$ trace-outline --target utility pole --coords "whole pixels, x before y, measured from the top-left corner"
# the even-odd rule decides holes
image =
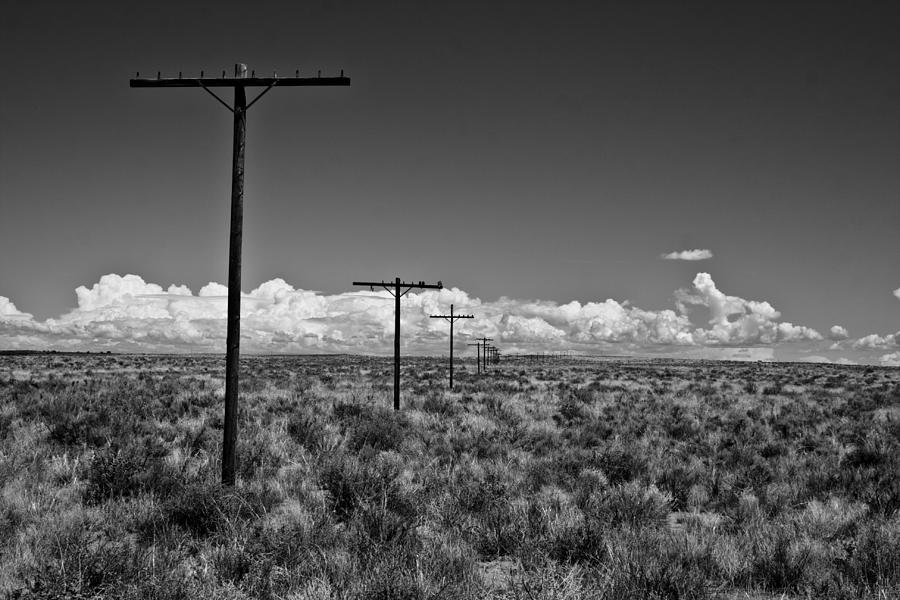
[[[492,338],[482,337],[484,338],[476,338],[476,344],[468,344],[469,346],[476,345],[478,349],[478,373],[482,373],[482,362],[484,366],[484,371],[486,372],[488,352],[490,346],[489,346],[488,342],[494,339]]]
[[[178,78],[162,78],[158,72],[156,78],[141,78],[139,73],[129,82],[132,88],[200,87],[233,113],[233,156],[229,253],[227,317],[225,408],[222,461],[222,485],[231,486],[235,483],[239,373],[241,262],[246,114],[249,108],[274,87],[299,86],[350,86],[350,79],[341,72],[340,77],[321,77],[321,70],[318,77],[301,78],[297,70],[294,77],[280,78],[275,74],[271,77],[256,77],[254,71],[248,78],[246,64],[235,64],[234,77],[226,77],[224,70],[221,77],[204,77],[202,70],[199,78],[183,78],[180,72]],[[234,102],[233,107],[210,89],[215,87],[234,88]],[[265,88],[248,103],[244,88],[259,87]]]
[[[482,353],[483,358],[484,372],[487,373],[487,362],[488,354],[490,346],[489,342],[493,340],[493,338],[481,337],[483,338],[475,338],[482,343],[483,352]]]
[[[474,315],[454,315],[454,305],[451,303],[450,310],[450,315],[431,315],[430,318],[439,318],[447,320],[450,324],[450,360],[449,383],[449,388],[453,390],[453,334],[454,322],[459,319],[469,319],[474,318]]]
[[[442,282],[438,280],[437,284],[425,284],[424,280],[417,283],[402,282],[399,278],[395,278],[395,282],[391,283],[382,281],[378,282],[353,282],[353,286],[368,286],[373,292],[376,285],[382,287],[395,297],[395,324],[394,347],[394,409],[399,411],[400,405],[400,361],[400,301],[401,297],[407,294],[412,288],[429,289],[435,289],[439,290],[443,288]],[[408,288],[401,293],[401,288]]]

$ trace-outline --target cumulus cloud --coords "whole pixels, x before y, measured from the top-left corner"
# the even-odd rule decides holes
[[[709,273],[698,273],[693,281],[693,290],[676,290],[677,305],[681,314],[688,314],[691,305],[705,306],[710,310],[709,328],[697,328],[692,333],[693,342],[701,344],[743,345],[810,340],[821,340],[823,336],[813,329],[788,322],[778,322],[781,314],[766,301],[755,301],[727,295],[719,290]]]
[[[661,257],[666,260],[674,260],[695,261],[711,259],[713,255],[711,251],[707,249],[694,249],[690,250],[674,251],[666,254],[662,254]]]
[[[501,298],[495,301],[482,301],[457,288],[408,293],[402,300],[401,327],[404,353],[444,353],[449,329],[444,321],[429,318],[433,314],[446,314],[450,304],[477,317],[456,323],[457,344],[481,335],[493,338],[507,351],[562,350],[608,353],[652,352],[656,354],[693,352],[698,356],[759,360],[771,359],[773,345],[822,339],[815,330],[785,321],[768,302],[743,299],[720,292],[709,273],[699,273],[690,289],[676,291],[676,309],[648,310],[612,299],[582,303]],[[140,276],[109,274],[90,287],[82,286],[76,290],[77,307],[59,317],[39,322],[16,308],[7,298],[0,298],[0,344],[6,347],[165,352],[220,352],[224,349],[228,288],[212,281],[195,294],[184,285],[163,286],[143,280]],[[331,295],[295,288],[279,277],[241,295],[242,348],[246,352],[306,353],[312,352],[391,353],[394,333],[394,298],[385,291],[356,290]],[[698,306],[709,308],[710,318],[707,326],[693,324],[688,310]]]
[[[900,299],[900,287],[899,287],[893,291],[893,295],[899,299]]]
[[[13,302],[8,298],[0,295],[0,320],[5,320],[9,321],[14,320],[31,319],[32,315],[18,310]]]
[[[828,337],[831,340],[836,341],[846,340],[849,336],[847,329],[839,325],[833,325],[830,329]]]
[[[883,336],[876,334],[871,334],[860,338],[852,343],[855,349],[890,349],[896,347],[900,347],[900,330],[896,333]]]
[[[882,366],[887,366],[900,367],[900,351],[895,352],[883,355],[879,359],[879,361]]]

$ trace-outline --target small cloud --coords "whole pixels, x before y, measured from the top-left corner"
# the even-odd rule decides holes
[[[846,340],[849,336],[847,329],[839,325],[835,325],[830,328],[829,339],[835,341]]]
[[[707,249],[695,249],[691,250],[675,251],[666,254],[662,254],[661,257],[666,260],[674,260],[695,261],[711,259],[713,255],[711,251]]]
[[[214,282],[210,282],[200,289],[198,295],[204,297],[227,297],[228,293],[228,288],[221,284]]]
[[[900,299],[900,287],[899,287],[893,291],[893,295],[899,299]]]
[[[871,334],[858,339],[853,344],[854,349],[890,349],[900,345],[900,332],[883,336],[876,334]]]

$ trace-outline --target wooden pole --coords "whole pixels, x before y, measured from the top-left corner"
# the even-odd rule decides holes
[[[222,484],[230,487],[235,483],[238,424],[240,313],[242,224],[246,113],[257,101],[274,87],[297,86],[350,86],[350,79],[341,71],[340,77],[318,77],[301,78],[298,71],[295,77],[280,78],[275,75],[271,77],[248,77],[246,65],[236,64],[234,77],[226,77],[224,70],[221,77],[204,77],[202,70],[200,78],[182,76],[180,72],[177,78],[162,78],[158,72],[156,78],[141,78],[139,72],[136,78],[128,80],[131,88],[197,87],[203,89],[234,114],[233,161],[229,256],[226,354],[225,409],[222,455]],[[210,88],[234,87],[234,107],[230,105]],[[248,102],[245,90],[249,87],[264,87],[261,92]]]
[[[454,305],[450,304],[450,315],[431,315],[430,318],[439,318],[450,322],[450,365],[449,386],[452,391],[453,385],[453,344],[454,340],[453,336],[454,324],[457,319],[469,319],[474,318],[474,315],[459,315],[454,313]]]
[[[235,481],[236,465],[237,417],[238,410],[240,322],[242,225],[246,120],[246,97],[244,87],[239,85],[234,88],[234,115],[233,156],[228,286],[225,405],[222,470],[222,483],[227,486],[233,486]],[[235,78],[246,78],[247,66],[239,63],[235,68]]]
[[[401,280],[398,276],[395,280],[395,328],[394,351],[394,410],[400,410],[400,309],[400,302],[401,298],[400,285]]]
[[[450,312],[451,318],[449,319],[450,323],[450,362],[449,385],[451,391],[453,388],[453,339],[454,320],[454,306],[452,303]]]
[[[394,349],[394,410],[400,410],[400,323],[401,297],[414,288],[427,289],[443,289],[441,280],[434,284],[426,284],[422,281],[409,283],[401,281],[398,276],[393,283],[383,281],[377,282],[362,282],[354,281],[353,285],[365,286],[370,287],[373,291],[376,286],[383,288],[395,297],[395,326]],[[401,293],[403,287],[408,288]]]

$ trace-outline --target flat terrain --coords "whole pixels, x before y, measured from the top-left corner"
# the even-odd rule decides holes
[[[900,580],[900,369],[800,364],[612,360],[505,363],[478,377],[471,362],[458,370],[454,392],[448,393],[445,360],[406,359],[403,372],[403,411],[391,411],[391,359],[355,357],[247,357],[242,362],[239,483],[232,490],[219,487],[224,359],[217,356],[48,355],[0,356],[0,595],[15,598],[371,598],[375,599],[478,598],[899,598]]]

